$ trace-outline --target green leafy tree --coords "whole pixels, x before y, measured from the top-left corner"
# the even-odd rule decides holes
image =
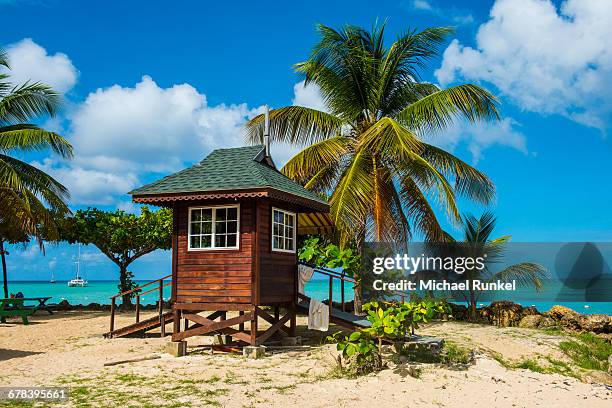
[[[535,263],[525,262],[510,265],[497,272],[493,272],[493,266],[503,261],[506,245],[511,241],[511,234],[497,238],[491,238],[496,222],[496,218],[492,212],[485,212],[478,218],[472,215],[468,215],[463,218],[464,237],[458,244],[455,249],[461,256],[475,259],[481,257],[485,259],[484,268],[480,269],[474,266],[466,269],[461,278],[471,281],[478,280],[489,282],[515,280],[518,285],[532,285],[539,291],[543,285],[541,281],[546,275],[547,271],[543,266]],[[471,320],[476,320],[477,303],[480,292],[474,290],[470,284],[467,296]],[[447,241],[457,242],[448,234]]]
[[[2,259],[5,297],[8,293],[6,261],[7,250],[5,244],[26,243],[32,236],[43,250],[43,239],[54,240],[59,238],[54,216],[63,216],[70,213],[66,203],[69,197],[67,189],[52,177],[15,156],[34,151],[50,150],[62,158],[71,158],[73,153],[70,143],[59,135],[29,123],[33,119],[43,115],[54,115],[60,105],[60,96],[48,86],[37,82],[13,85],[6,70],[10,68],[7,54],[0,48],[0,67],[6,71],[0,73],[0,252]]]
[[[426,137],[445,130],[459,118],[470,122],[498,120],[497,99],[483,88],[472,84],[464,84],[444,89],[420,79],[420,72],[427,62],[438,55],[438,48],[453,30],[443,27],[407,32],[389,46],[384,45],[385,24],[376,26],[370,31],[349,24],[338,31],[322,24],[318,26],[320,39],[313,49],[309,59],[296,65],[296,71],[305,76],[305,85],[316,85],[321,91],[327,110],[323,111],[300,106],[290,106],[270,111],[270,131],[272,140],[306,147],[282,168],[283,173],[312,190],[326,195],[330,193],[331,215],[341,234],[341,243],[353,240],[360,243],[367,239],[377,241],[407,241],[415,229],[430,241],[443,240],[444,233],[435,215],[431,198],[440,203],[452,221],[460,221],[456,198],[462,196],[480,203],[488,203],[494,196],[494,186],[487,176],[451,154],[424,141]],[[253,143],[261,143],[263,139],[264,115],[258,115],[247,123],[248,140]]]
[[[77,211],[74,217],[64,219],[61,226],[62,239],[72,243],[93,244],[114,263],[119,267],[120,281],[118,286],[119,292],[131,290],[135,285],[132,279],[133,275],[128,270],[129,265],[140,257],[157,249],[167,250],[171,248],[172,226],[172,211],[168,209],[161,209],[157,211],[151,211],[146,207],[142,207],[140,216],[130,214],[119,210],[112,212],[92,208]],[[122,297],[123,306],[130,306],[132,295],[128,294]]]

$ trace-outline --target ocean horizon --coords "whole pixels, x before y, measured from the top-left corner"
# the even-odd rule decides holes
[[[114,280],[89,280],[87,287],[67,287],[68,281],[58,281],[51,283],[47,281],[20,280],[8,282],[10,294],[23,293],[25,297],[51,297],[48,303],[52,304],[66,300],[72,305],[87,305],[91,303],[110,304],[112,296],[118,293],[118,282]],[[553,305],[562,305],[584,314],[607,314],[612,315],[612,302],[576,301],[540,301],[508,299],[501,296],[494,300],[510,300],[523,306],[534,306],[541,312],[548,311]],[[306,284],[305,289],[306,295],[319,300],[327,299],[329,291],[327,279],[322,280],[314,279]],[[141,305],[154,304],[158,299],[158,292],[154,291],[141,297]],[[341,298],[340,284],[336,284],[333,289],[333,300],[339,302]],[[351,301],[353,297],[352,286],[347,284],[345,288],[345,301]],[[171,287],[164,287],[164,300],[169,300]],[[141,285],[154,280],[137,280],[136,282]],[[479,302],[479,306],[484,306],[491,302]],[[464,303],[459,301],[453,301],[453,303]]]

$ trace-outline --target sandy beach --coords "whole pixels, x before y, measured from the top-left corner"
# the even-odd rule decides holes
[[[65,312],[51,316],[35,315],[29,327],[13,320],[0,326],[0,383],[4,386],[71,386],[71,401],[65,406],[145,406],[158,405],[180,407],[284,407],[298,404],[316,407],[369,407],[373,406],[424,407],[438,406],[445,407],[518,407],[531,406],[554,407],[609,407],[612,402],[612,392],[604,386],[611,379],[605,374],[587,376],[582,380],[565,375],[540,373],[525,369],[509,369],[507,364],[528,359],[539,360],[551,359],[564,361],[565,357],[557,346],[564,336],[530,329],[500,328],[451,322],[435,323],[421,329],[419,333],[440,336],[448,341],[474,350],[475,362],[467,367],[450,367],[433,364],[399,363],[381,372],[354,379],[339,378],[334,369],[335,347],[324,342],[325,333],[307,331],[305,317],[298,319],[298,332],[305,340],[301,349],[271,349],[265,359],[247,360],[238,355],[210,351],[211,337],[189,338],[189,356],[176,358],[164,353],[164,344],[170,340],[152,335],[146,338],[104,339],[101,334],[107,330],[109,319],[105,312]],[[157,359],[105,367],[104,362],[158,355]],[[132,315],[119,316],[119,323],[131,321]],[[415,368],[419,371],[418,379],[407,373]],[[330,332],[339,330],[332,325]]]

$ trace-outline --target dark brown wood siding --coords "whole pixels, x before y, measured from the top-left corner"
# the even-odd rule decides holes
[[[258,207],[257,211],[259,219],[258,225],[259,231],[258,243],[259,251],[259,305],[290,302],[294,299],[295,293],[295,280],[297,265],[297,257],[296,253],[273,252],[271,247],[272,225],[271,216],[273,207],[297,213],[296,209],[292,205],[261,198],[258,202]]]
[[[178,229],[176,273],[176,301],[180,303],[235,303],[250,304],[253,300],[252,294],[254,271],[253,254],[255,233],[254,216],[254,200],[243,200],[239,201],[197,201],[177,204],[174,215],[177,219]],[[233,205],[240,204],[240,245],[238,250],[212,250],[188,251],[188,208],[196,206],[223,205]]]

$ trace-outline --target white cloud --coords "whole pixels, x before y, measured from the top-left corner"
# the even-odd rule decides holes
[[[428,142],[450,151],[454,150],[461,145],[465,145],[472,155],[472,162],[475,164],[483,158],[483,151],[495,145],[512,148],[524,154],[528,153],[526,137],[517,129],[520,125],[513,118],[504,118],[497,122],[471,124],[466,121],[460,122],[438,135],[432,136]]]
[[[413,0],[412,5],[415,9],[420,10],[425,10],[429,11],[433,10],[433,7],[428,1],[424,0]]]
[[[471,24],[474,20],[472,14],[464,10],[459,9],[456,7],[440,7],[436,5],[433,2],[425,0],[413,0],[409,5],[410,8],[416,11],[430,13],[440,18],[452,21],[454,24],[463,25]]]
[[[292,104],[298,106],[302,106],[315,109],[326,112],[328,111],[327,107],[323,99],[322,95],[318,86],[312,84],[305,87],[305,80],[295,84],[294,87],[294,96]]]
[[[612,104],[609,95],[612,90],[612,44],[609,40],[612,36],[612,8],[607,0],[568,0],[562,3],[559,10],[548,0],[497,0],[490,12],[490,19],[479,27],[475,48],[463,45],[455,39],[444,52],[442,66],[434,73],[442,84],[448,84],[460,79],[489,82],[496,86],[502,93],[523,109],[544,114],[561,114],[575,121],[604,130],[612,108]]]
[[[78,76],[78,72],[66,54],[58,53],[51,55],[41,46],[28,37],[16,43],[10,45],[6,47],[11,68],[10,73],[10,78],[13,83],[17,84],[21,84],[27,81],[41,82],[51,86],[55,90],[61,93],[65,93],[71,89],[75,84]]]
[[[41,163],[35,161],[33,165],[48,173],[67,187],[71,195],[71,202],[76,204],[93,205],[98,204],[102,205],[113,204],[117,196],[125,195],[129,191],[138,186],[138,178],[135,172],[116,172],[84,168],[80,164],[82,160],[67,165],[63,163],[56,162],[52,159],[48,158]]]
[[[189,84],[181,84],[162,89],[151,77],[143,76],[142,80],[132,87],[113,86],[90,93],[82,103],[74,107],[67,117],[69,123],[67,134],[75,150],[75,159],[71,162],[57,162],[47,159],[37,165],[52,174],[70,189],[73,204],[114,204],[130,198],[125,194],[139,185],[144,175],[151,172],[166,174],[181,169],[191,162],[199,161],[215,148],[245,145],[243,126],[246,120],[257,113],[259,109],[250,109],[246,104],[209,106],[206,97]]]

